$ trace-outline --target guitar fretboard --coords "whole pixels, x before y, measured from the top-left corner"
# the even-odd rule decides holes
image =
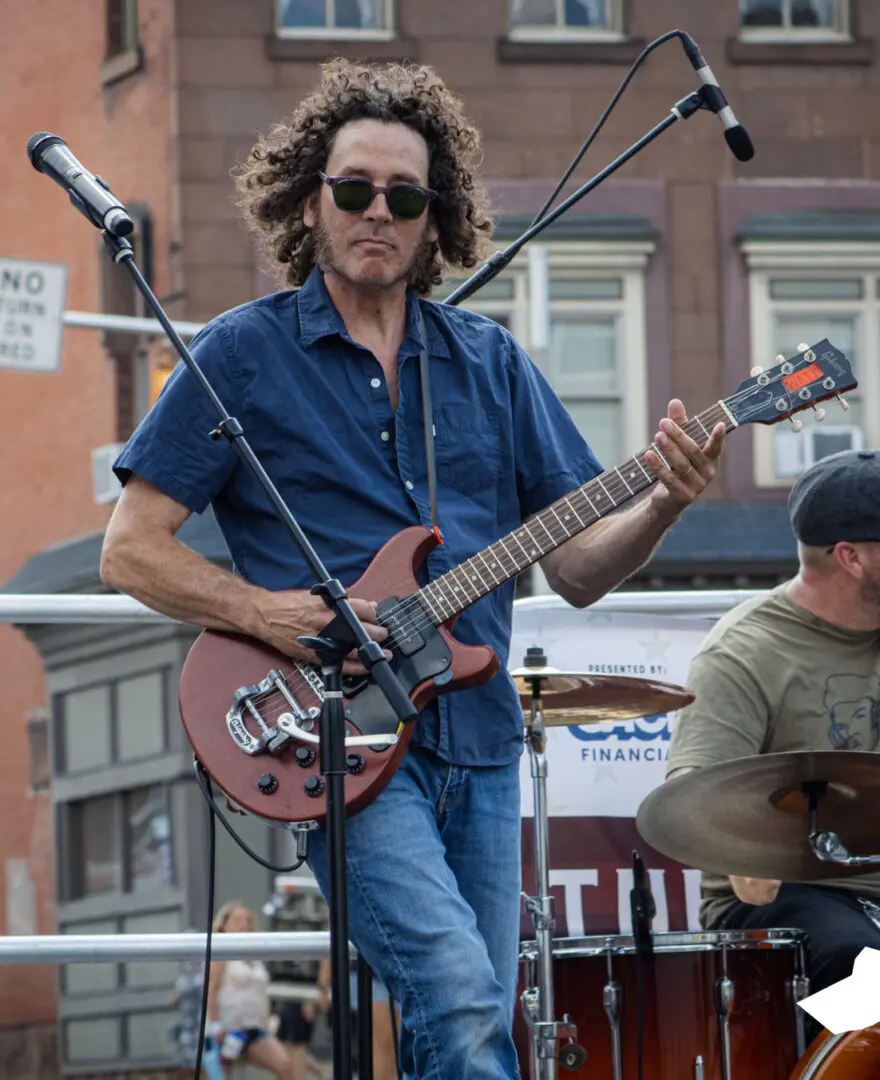
[[[444,622],[505,583],[594,523],[623,505],[656,482],[645,460],[646,449],[618,467],[603,472],[525,521],[521,526],[422,588],[417,595],[434,625]],[[721,421],[728,432],[736,425],[728,409],[720,401],[684,424],[682,429],[700,446],[705,445],[714,426]],[[649,449],[663,457],[662,451],[652,443]]]

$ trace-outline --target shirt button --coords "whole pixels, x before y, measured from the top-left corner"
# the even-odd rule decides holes
[[[381,380],[377,376],[371,379],[370,384],[372,388],[377,389],[381,386]]]
[[[385,442],[389,441],[390,435],[388,431],[382,431],[380,435],[381,441]]]
[[[413,483],[410,481],[406,481],[405,484],[406,489],[410,491],[413,490]]]

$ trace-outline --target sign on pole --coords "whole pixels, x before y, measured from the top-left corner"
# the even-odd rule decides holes
[[[0,258],[0,368],[44,372],[59,371],[62,333],[62,320],[66,298],[67,267],[62,264],[35,262],[12,258]]]

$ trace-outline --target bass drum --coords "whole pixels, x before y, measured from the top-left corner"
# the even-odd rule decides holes
[[[880,1076],[880,1024],[863,1030],[835,1035],[823,1030],[810,1046],[791,1075],[790,1080],[877,1080]]]

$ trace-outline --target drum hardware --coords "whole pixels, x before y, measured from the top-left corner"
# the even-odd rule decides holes
[[[684,865],[723,876],[734,875],[790,881],[810,881],[859,874],[868,865],[880,862],[880,855],[850,855],[840,837],[855,849],[869,850],[876,841],[876,823],[880,809],[880,754],[857,751],[797,751],[757,755],[699,768],[670,780],[650,793],[637,811],[636,826],[643,839],[660,853]],[[820,806],[824,828],[819,828]]]
[[[622,1048],[620,1026],[622,989],[621,985],[613,977],[611,956],[609,952],[607,959],[609,980],[603,988],[603,1005],[609,1021],[612,1045],[612,1058],[613,1080],[623,1080]]]
[[[804,954],[803,944],[798,947],[798,964],[797,971],[791,983],[791,998],[794,1002],[795,1008],[795,1027],[798,1043],[798,1057],[802,1057],[807,1051],[807,1018],[804,1014],[803,1010],[798,1008],[798,1002],[810,996],[810,979],[807,973],[807,958]]]
[[[714,988],[714,995],[715,1007],[718,1018],[719,1036],[719,1045],[722,1075],[723,1080],[732,1080],[731,1061],[730,1028],[730,1018],[734,1000],[734,983],[729,977],[727,971],[727,948],[722,944],[721,955],[722,976],[715,981]]]
[[[546,781],[547,777],[546,736],[542,706],[542,684],[553,679],[552,685],[571,690],[571,681],[582,677],[549,670],[546,658],[539,646],[527,649],[524,671],[530,673],[519,677],[530,686],[530,716],[526,732],[534,797],[534,831],[536,895],[531,897],[524,894],[525,907],[532,918],[537,949],[537,987],[528,988],[521,998],[523,1012],[530,1030],[532,1048],[533,1080],[557,1080],[556,1063],[571,1071],[580,1068],[587,1060],[587,1052],[577,1044],[577,1030],[567,1013],[559,1023],[554,1016],[553,965],[552,933],[555,923],[554,900],[550,894],[549,877],[549,832]],[[557,1052],[559,1038],[567,1038],[567,1043]]]
[[[702,1055],[697,1055],[695,1062],[695,1080],[704,1080],[705,1075],[704,1070],[704,1061]]]

